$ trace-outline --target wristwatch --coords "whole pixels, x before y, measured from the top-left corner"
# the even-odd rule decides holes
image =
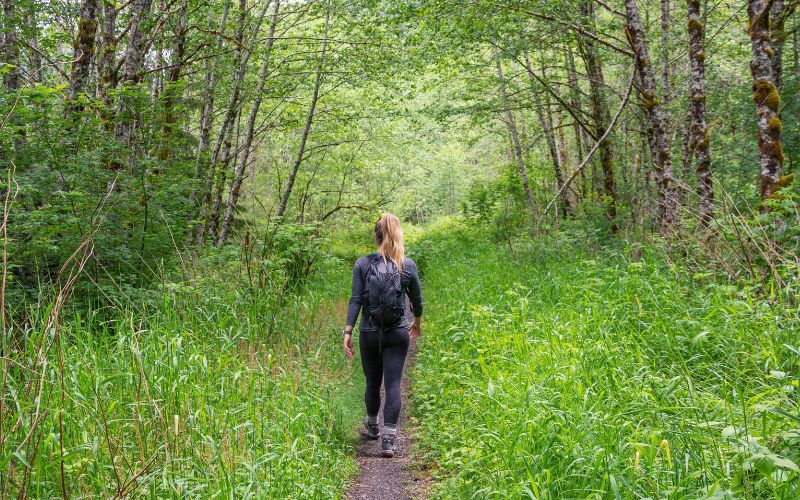
[[[341,332],[343,335],[348,334],[352,335],[352,330],[343,329]]]

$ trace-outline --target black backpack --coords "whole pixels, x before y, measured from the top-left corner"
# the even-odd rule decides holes
[[[370,264],[365,277],[365,291],[367,311],[375,324],[382,326],[392,326],[397,324],[403,317],[405,313],[405,293],[402,286],[402,277],[395,264],[392,260],[383,258],[380,254],[372,254],[370,258]]]

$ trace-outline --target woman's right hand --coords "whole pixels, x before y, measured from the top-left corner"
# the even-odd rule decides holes
[[[409,335],[411,340],[415,341],[420,336],[421,330],[421,317],[416,317],[411,323],[409,327]]]
[[[352,334],[348,333],[343,334],[344,340],[343,339],[344,346],[344,351],[350,362],[354,356],[353,345]]]

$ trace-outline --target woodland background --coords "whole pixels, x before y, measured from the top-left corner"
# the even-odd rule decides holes
[[[800,59],[797,1],[601,0],[550,1],[206,0],[53,1],[4,0],[0,49],[0,196],[3,202],[1,456],[0,488],[4,495],[128,494],[143,486],[158,495],[224,491],[242,493],[243,476],[258,494],[283,496],[303,485],[317,496],[337,495],[346,479],[314,482],[319,467],[334,467],[348,478],[346,426],[334,425],[335,404],[320,376],[343,370],[323,334],[338,324],[337,298],[347,292],[345,267],[370,245],[369,228],[381,211],[392,210],[408,223],[412,256],[445,265],[442,230],[417,229],[456,219],[452,253],[476,251],[455,236],[490,244],[513,262],[532,263],[554,250],[654,266],[727,296],[712,317],[747,303],[755,322],[772,314],[771,361],[763,367],[786,375],[797,363],[795,340],[783,337],[796,327],[800,230],[795,170],[800,148]],[[227,459],[257,442],[223,436],[284,431],[289,455],[294,437],[328,442],[324,458],[314,454],[271,470],[268,482],[256,465],[228,476]],[[796,492],[798,471],[773,456],[762,481]],[[276,428],[284,409],[267,403],[276,393],[317,414]],[[731,472],[721,461],[679,491],[713,492],[709,485]],[[233,415],[275,411],[273,421],[242,427]],[[797,419],[795,397],[785,395],[785,418],[782,433]],[[188,419],[204,432],[179,439]],[[217,394],[215,403],[198,400],[203,392]],[[197,478],[217,459],[206,483]],[[248,379],[241,393],[224,389]],[[176,386],[189,383],[196,389],[175,394]],[[330,435],[309,439],[321,425]],[[449,455],[431,446],[437,462]],[[296,396],[298,380],[311,392]],[[613,490],[607,473],[602,491]],[[740,330],[741,339],[761,333]]]

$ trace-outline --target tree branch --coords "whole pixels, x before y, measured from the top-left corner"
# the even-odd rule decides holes
[[[540,216],[537,222],[537,228],[549,209],[562,195],[565,190],[569,187],[572,182],[586,166],[600,145],[604,142],[615,126],[622,112],[628,103],[635,78],[636,70],[634,66],[631,73],[631,76],[622,101],[617,111],[606,130],[586,156],[578,167],[566,181],[553,199],[547,205]]]

